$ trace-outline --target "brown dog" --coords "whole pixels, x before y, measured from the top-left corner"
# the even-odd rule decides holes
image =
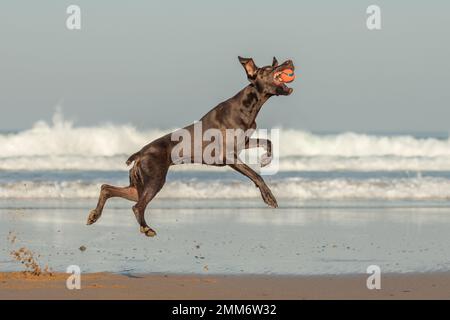
[[[148,236],[155,236],[156,232],[147,225],[144,216],[145,210],[148,204],[163,187],[169,167],[180,162],[174,161],[172,154],[179,141],[173,141],[174,132],[166,135],[150,143],[134,154],[127,161],[127,166],[134,162],[129,174],[130,182],[129,187],[118,187],[107,185],[102,185],[97,207],[90,212],[87,222],[88,225],[95,223],[101,216],[106,200],[112,197],[121,197],[137,203],[132,208],[140,227],[140,231]],[[239,129],[246,131],[257,128],[255,120],[263,104],[271,97],[275,95],[290,95],[293,89],[286,86],[279,78],[280,74],[286,69],[295,70],[291,59],[279,65],[275,57],[271,66],[258,68],[252,59],[238,57],[245,70],[250,84],[231,98],[219,104],[200,119],[203,133],[209,129],[217,129],[224,133],[227,129]],[[233,148],[234,161],[230,163],[224,159],[219,163],[208,163],[189,154],[181,154],[182,162],[199,163],[220,166],[227,165],[251,179],[260,190],[263,199],[270,207],[277,208],[277,201],[260,175],[238,159],[239,152],[243,149],[262,146],[266,149],[266,158],[271,159],[272,153],[272,143],[266,139],[252,139],[246,135],[245,144]],[[194,123],[182,129],[195,136]],[[225,152],[219,154],[219,158],[226,158]],[[195,142],[191,140],[191,144],[195,147]],[[201,144],[202,149],[206,146]],[[226,149],[225,145],[222,150]]]

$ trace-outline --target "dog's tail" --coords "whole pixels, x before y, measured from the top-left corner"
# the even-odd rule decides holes
[[[126,162],[127,166],[131,165],[131,163],[137,159],[139,157],[140,153],[141,152],[137,152],[135,153],[129,157],[127,161]]]

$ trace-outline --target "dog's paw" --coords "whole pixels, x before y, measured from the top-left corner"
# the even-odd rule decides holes
[[[140,232],[145,234],[148,237],[152,237],[156,236],[156,231],[147,226],[146,227],[142,227],[142,225],[140,228]]]
[[[95,209],[91,211],[88,217],[87,221],[87,225],[90,225],[94,223],[100,218],[100,213],[99,215]]]
[[[270,164],[273,158],[272,155],[267,155],[269,154],[265,153],[261,156],[260,161],[260,166],[263,167],[264,167]]]
[[[270,189],[266,188],[268,189],[261,189],[261,194],[265,203],[270,207],[273,208],[277,208],[278,206],[277,200],[276,199],[270,190]]]

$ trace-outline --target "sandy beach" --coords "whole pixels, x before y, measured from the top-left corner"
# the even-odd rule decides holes
[[[22,271],[24,267],[11,256],[11,252],[24,247],[32,251],[42,267],[49,266],[54,272],[65,272],[68,265],[78,265],[83,274],[102,272],[143,274],[266,275],[291,275],[365,274],[368,266],[377,264],[384,274],[445,272],[449,270],[448,256],[450,256],[448,229],[450,225],[449,209],[445,207],[426,208],[388,207],[345,207],[295,206],[295,203],[280,201],[280,207],[276,210],[264,208],[258,199],[253,202],[232,201],[235,208],[227,208],[228,201],[182,201],[174,202],[156,199],[148,213],[148,220],[159,234],[154,238],[147,238],[141,234],[128,203],[120,200],[110,202],[99,222],[89,227],[85,223],[91,200],[66,201],[29,201],[2,203],[0,210],[0,272]],[[14,243],[8,241],[11,235],[16,237]]]
[[[91,200],[3,201],[0,210],[0,299],[450,299],[449,249],[448,245],[449,209],[443,206],[407,208],[400,203],[382,206],[364,203],[348,206],[343,203],[328,207],[315,203],[281,202],[282,207],[277,210],[263,208],[258,201],[234,201],[231,209],[227,201],[176,201],[156,200],[151,209],[149,217],[158,234],[155,238],[148,238],[140,234],[127,202],[112,201],[100,220],[94,226],[86,226],[85,221]],[[67,266],[78,265],[81,271],[81,290],[66,289]],[[373,264],[381,268],[381,290],[367,290],[367,268]],[[24,276],[25,265],[20,262],[27,261],[32,256],[28,271],[38,266],[45,275],[46,266],[53,276]]]
[[[393,274],[383,276],[381,290],[367,290],[366,285],[366,275],[326,276],[225,276],[181,275],[125,275],[106,273],[95,273],[83,275],[81,279],[82,284],[80,290],[68,290],[65,283],[68,275],[61,273],[51,276],[27,277],[20,273],[0,273],[0,299],[169,299],[186,299],[190,300],[219,299],[338,299],[450,299],[450,273],[414,274],[399,275]]]

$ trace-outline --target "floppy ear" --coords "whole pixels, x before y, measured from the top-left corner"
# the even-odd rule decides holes
[[[276,58],[277,57],[273,57],[272,67],[277,67],[278,66],[278,62]]]
[[[240,62],[244,68],[249,79],[255,79],[258,67],[257,69],[257,67],[254,62],[252,58],[244,58],[239,56],[238,58]]]

